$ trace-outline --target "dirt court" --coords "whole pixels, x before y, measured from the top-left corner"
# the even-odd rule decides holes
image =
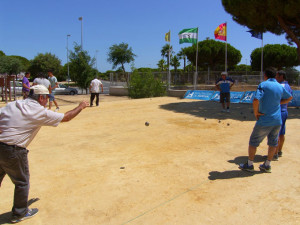
[[[31,176],[30,207],[36,207],[40,210],[37,216],[21,223],[25,225],[168,225],[247,224],[300,224],[300,169],[299,165],[300,153],[299,147],[300,109],[290,108],[287,124],[286,142],[283,151],[283,157],[277,162],[272,162],[272,174],[261,173],[258,168],[267,152],[266,140],[259,146],[255,162],[255,173],[240,171],[237,164],[247,161],[248,141],[255,122],[251,104],[232,104],[231,113],[220,113],[220,103],[166,97],[131,100],[125,97],[114,97],[101,95],[100,107],[89,107],[69,123],[63,123],[56,127],[43,127],[29,147],[29,160]],[[0,225],[9,223],[14,187],[7,175],[0,189]],[[80,100],[84,99],[88,100],[89,96],[59,96],[60,111],[65,112],[75,107]],[[147,120],[151,125],[145,126]]]

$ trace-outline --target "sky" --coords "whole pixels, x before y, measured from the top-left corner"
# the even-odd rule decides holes
[[[191,0],[187,1],[177,0],[49,0],[0,0],[0,49],[7,55],[19,55],[31,60],[40,53],[50,52],[58,57],[64,65],[67,61],[67,43],[69,51],[74,49],[74,43],[81,44],[81,21],[77,18],[82,17],[82,34],[83,49],[88,51],[89,55],[96,58],[97,63],[95,67],[102,72],[112,69],[112,65],[106,61],[110,46],[124,42],[128,44],[136,55],[134,66],[136,68],[144,67],[157,68],[157,64],[161,57],[161,49],[167,43],[164,39],[166,33],[171,30],[171,44],[176,54],[183,48],[192,45],[187,43],[179,44],[178,34],[182,29],[199,27],[199,42],[207,38],[214,39],[214,30],[222,23],[227,22],[227,42],[241,52],[242,56],[240,64],[250,64],[250,56],[253,49],[261,47],[261,40],[251,37],[247,27],[241,26],[232,20],[232,16],[225,11],[220,0]],[[278,36],[265,32],[263,44],[288,44],[284,35]],[[125,65],[126,70],[130,72],[130,65]],[[182,60],[180,69],[184,65]],[[67,39],[68,34],[72,35]]]

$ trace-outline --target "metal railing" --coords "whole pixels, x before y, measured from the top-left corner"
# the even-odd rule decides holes
[[[235,80],[235,85],[257,85],[261,82],[263,78],[260,73],[260,71],[253,71],[249,72],[243,71],[228,71],[228,76]],[[185,72],[179,71],[181,72],[171,72],[170,84],[171,88],[180,89],[180,88],[189,87],[193,85],[194,72]],[[199,71],[197,79],[197,85],[215,85],[216,80],[219,78],[222,71]],[[124,73],[110,73],[110,85],[115,86],[122,86],[127,87],[130,82],[131,72]],[[300,72],[291,72],[287,74],[287,80],[291,86],[299,88],[300,84]],[[168,72],[164,71],[162,72],[152,72],[153,75],[158,78],[167,85],[167,78]],[[146,76],[147,72],[140,72],[138,73],[143,74]]]

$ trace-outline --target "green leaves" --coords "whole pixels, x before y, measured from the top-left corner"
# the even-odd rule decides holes
[[[74,52],[70,51],[70,66],[69,64],[70,69],[71,79],[75,81],[78,85],[80,87],[86,89],[89,87],[90,83],[91,80],[96,76],[97,72],[93,67],[95,60],[95,59],[90,57],[87,51],[83,51],[79,45],[75,43],[74,50]]]
[[[20,60],[16,58],[8,56],[0,56],[0,73],[4,74],[6,73],[10,75],[13,74],[18,74],[22,69],[22,64]]]
[[[129,63],[134,61],[134,57],[136,57],[136,55],[132,52],[132,48],[130,47],[129,49],[128,44],[127,44],[123,42],[124,43],[122,43],[118,45],[114,45],[109,48],[108,58],[107,61],[113,64],[113,68],[115,68],[119,65],[123,66],[122,67],[123,72],[125,72],[125,68],[124,65],[125,63]]]
[[[264,32],[268,31],[272,33],[277,35],[286,34],[286,38],[289,43],[293,42],[297,44],[298,50],[298,59],[300,65],[300,0],[232,0],[222,0],[222,3],[226,11],[233,16],[233,18],[236,22],[253,30],[257,32]]]
[[[154,77],[150,70],[148,72],[144,73],[138,72],[136,69],[131,75],[129,90],[129,97],[134,98],[145,98],[163,96],[165,93],[165,88],[163,85],[161,77]]]
[[[61,67],[61,61],[58,57],[53,54],[49,53],[44,53],[46,54],[39,53],[34,59],[30,61],[32,63],[31,64],[28,69],[31,74],[33,78],[37,76],[39,72],[40,73],[46,73],[50,70],[54,72],[52,73],[55,75],[59,74]]]
[[[264,46],[263,53],[263,64],[264,68],[270,67],[274,67],[278,69],[282,69],[283,68],[297,66],[298,64],[298,60],[297,49],[294,47],[282,44],[283,45],[277,44],[269,44]],[[251,65],[253,70],[260,70],[261,64],[261,48],[257,48],[251,52]]]
[[[203,40],[205,41],[198,42],[198,65],[204,67],[209,66],[213,69],[221,65],[225,65],[225,43],[219,41],[211,40]],[[239,50],[236,49],[229,44],[227,44],[227,61],[228,67],[232,67],[240,62],[242,56]],[[185,53],[189,61],[194,65],[196,64],[196,45],[193,45],[193,46],[185,48]]]

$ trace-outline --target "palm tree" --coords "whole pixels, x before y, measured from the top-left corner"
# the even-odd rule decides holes
[[[177,83],[178,78],[177,75],[177,69],[180,65],[180,63],[179,59],[176,55],[171,58],[171,62],[170,63],[172,67],[173,65],[175,73],[174,78],[174,83]]]
[[[177,71],[177,69],[180,65],[180,63],[179,59],[176,55],[172,57],[171,60],[170,65],[174,67],[175,75]]]
[[[162,48],[161,53],[162,58],[163,56],[163,60],[165,56],[167,59],[167,65],[169,65],[169,58],[168,55],[170,50],[170,58],[171,58],[173,53],[174,53],[172,50],[172,46],[169,44],[165,44]]]
[[[165,71],[164,70],[166,66],[166,61],[163,59],[161,59],[157,64],[157,65],[161,71]]]
[[[186,58],[185,48],[182,48],[177,55],[179,58],[179,59],[183,59],[184,61],[184,73],[186,70],[186,60],[187,56]]]

